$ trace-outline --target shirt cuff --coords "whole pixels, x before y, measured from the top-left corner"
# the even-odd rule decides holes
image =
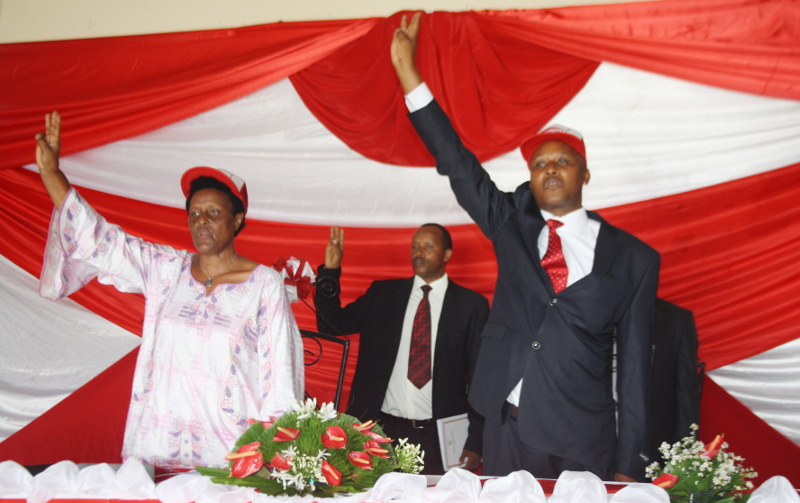
[[[405,102],[409,111],[410,112],[414,112],[428,105],[434,98],[428,86],[424,82],[409,93],[405,95]]]

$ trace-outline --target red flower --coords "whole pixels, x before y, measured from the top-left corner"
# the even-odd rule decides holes
[[[702,455],[710,460],[714,458],[718,453],[721,447],[723,440],[723,435],[717,435],[715,439],[710,443],[705,445],[705,451]]]
[[[380,458],[388,459],[388,450],[381,448],[380,444],[376,441],[370,440],[371,441],[364,442],[363,445],[366,452],[372,456],[382,457]]]
[[[365,469],[372,469],[372,462],[370,456],[365,452],[353,451],[348,454],[348,458],[352,464],[358,467]]]
[[[274,435],[273,441],[278,442],[283,442],[292,441],[296,439],[300,434],[300,430],[297,429],[278,427],[278,432]]]
[[[352,426],[357,430],[363,433],[365,433],[369,431],[374,427],[376,423],[372,420],[368,421],[368,422],[360,424],[352,423]]]
[[[274,456],[270,462],[270,466],[274,468],[286,471],[291,470],[292,467],[291,460],[286,458],[279,452],[274,455]]]
[[[376,433],[371,431],[368,431],[363,433],[367,435],[374,441],[380,443],[388,443],[392,442],[392,439],[383,437],[380,435]]]
[[[336,486],[340,485],[342,479],[342,473],[326,460],[322,460],[321,469],[326,480],[329,485]]]
[[[346,434],[342,428],[338,426],[332,426],[327,428],[325,433],[321,435],[321,441],[326,448],[335,449],[345,448],[347,442],[347,438]]]
[[[263,459],[263,455],[259,448],[261,445],[260,441],[244,445],[240,447],[236,453],[229,453],[226,457],[227,460],[235,460],[231,468],[231,476],[239,478],[244,478],[258,471],[264,464]]]
[[[679,478],[678,476],[667,473],[665,473],[660,476],[651,482],[661,488],[667,489],[672,487],[678,482]]]

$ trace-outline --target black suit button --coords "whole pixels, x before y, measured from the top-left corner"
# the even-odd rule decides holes
[[[555,306],[557,303],[557,298],[551,298],[548,303],[549,303],[550,306]]]
[[[538,341],[534,341],[532,344],[532,348],[535,350],[537,350],[541,348],[541,343]]]

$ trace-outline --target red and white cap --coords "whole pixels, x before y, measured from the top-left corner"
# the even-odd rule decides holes
[[[234,195],[241,199],[244,209],[244,213],[247,214],[248,204],[248,196],[246,183],[243,179],[232,173],[226,170],[207,167],[193,167],[188,170],[182,175],[181,182],[181,187],[185,197],[189,196],[190,187],[192,182],[199,177],[205,176],[213,178],[229,187]]]
[[[586,162],[586,151],[583,136],[578,131],[556,124],[554,124],[541,131],[536,135],[524,142],[520,148],[523,158],[529,163],[532,156],[536,149],[541,145],[549,141],[561,141],[573,147],[583,158]]]

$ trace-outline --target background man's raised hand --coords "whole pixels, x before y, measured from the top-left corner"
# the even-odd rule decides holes
[[[344,229],[340,228],[337,225],[330,228],[330,237],[326,247],[325,258],[325,269],[333,269],[340,268],[344,250]]]

